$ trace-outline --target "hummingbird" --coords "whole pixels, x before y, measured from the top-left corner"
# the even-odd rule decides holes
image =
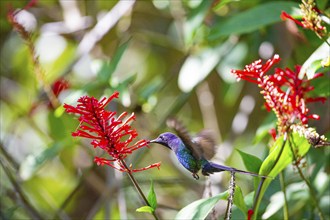
[[[197,180],[199,179],[198,173],[201,169],[202,175],[207,176],[216,172],[229,171],[229,172],[240,173],[253,176],[266,178],[268,176],[263,176],[255,173],[241,170],[235,168],[222,165],[214,163],[208,160],[215,154],[214,145],[215,147],[215,142],[208,130],[203,130],[193,138],[191,137],[186,129],[181,122],[174,118],[172,118],[167,120],[167,125],[176,131],[177,135],[173,133],[169,132],[162,133],[155,139],[148,142],[160,144],[168,148],[174,152],[177,158],[181,165],[191,172],[193,177]]]

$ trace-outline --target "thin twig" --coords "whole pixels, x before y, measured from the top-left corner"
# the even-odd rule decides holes
[[[120,161],[125,168],[129,177],[139,194],[146,204],[146,205],[151,207],[151,206],[146,197],[142,191],[142,190],[134,177],[131,172],[131,171],[127,165],[124,160],[120,160]],[[158,220],[158,218],[155,212],[152,212],[153,217],[154,215],[155,220]]]
[[[235,172],[231,172],[231,176],[229,188],[229,194],[227,206],[226,215],[225,219],[228,220],[232,219],[231,218],[233,202],[234,202],[235,185]]]
[[[23,205],[32,218],[35,219],[39,220],[44,219],[38,212],[30,203],[24,194],[20,186],[12,175],[8,168],[3,162],[4,161],[0,160],[0,163],[14,188],[16,193],[21,201]]]
[[[283,170],[280,174],[280,183],[284,198],[284,208],[283,212],[284,216],[284,220],[289,220],[288,204],[286,192],[286,188],[284,179],[284,175]]]
[[[39,57],[36,51],[36,49],[33,42],[31,33],[30,33],[24,28],[22,24],[17,21],[16,17],[19,12],[20,14],[20,11],[19,11],[15,13],[11,11],[11,12],[8,13],[8,18],[14,29],[19,33],[21,37],[25,42],[28,48],[32,61],[32,63],[35,75],[37,80],[43,89],[47,96],[51,104],[54,108],[57,108],[60,104],[51,87],[45,80],[45,70],[43,69],[39,60]]]
[[[306,184],[309,189],[311,198],[314,205],[317,210],[318,214],[320,218],[320,220],[324,220],[325,218],[323,213],[321,209],[318,204],[316,197],[316,193],[313,187],[310,183],[309,181],[304,175],[297,162],[297,158],[294,151],[291,141],[289,141],[289,145],[292,152],[293,158],[295,162],[295,164],[294,164],[296,167],[300,176]],[[293,140],[292,135],[290,135],[291,138],[289,139]]]
[[[258,190],[255,196],[253,207],[253,210],[255,214],[253,218],[254,219],[256,219],[256,217],[255,217],[257,213],[256,211],[259,207],[260,201],[259,197],[263,186],[264,186],[265,178],[262,178],[260,183],[259,184]],[[287,133],[284,133],[283,142],[281,146],[281,148],[279,154],[270,170],[271,171],[275,167],[279,160],[283,152],[287,139]]]
[[[210,178],[206,178],[205,187],[205,192],[206,192],[209,194],[207,195],[210,199],[213,195],[212,194],[212,189],[211,182]],[[215,220],[217,219],[216,215],[216,211],[214,206],[210,214],[210,216],[211,220]]]

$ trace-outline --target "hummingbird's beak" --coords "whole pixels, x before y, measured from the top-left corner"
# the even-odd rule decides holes
[[[155,140],[149,140],[148,143],[159,143],[157,139],[153,139]]]
[[[162,140],[163,139],[157,138],[156,139],[150,140],[149,139],[148,144],[151,143],[156,143],[164,146],[170,149],[172,149],[168,146],[169,145]]]

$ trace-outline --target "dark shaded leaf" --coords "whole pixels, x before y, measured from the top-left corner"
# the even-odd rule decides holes
[[[219,22],[216,26],[212,28],[209,38],[211,40],[217,39],[217,38],[234,34],[239,34],[248,33],[259,29],[262,27],[281,21],[280,15],[283,10],[295,17],[299,15],[298,3],[295,2],[277,1],[275,2],[271,2],[260,5],[236,15],[223,22]]]

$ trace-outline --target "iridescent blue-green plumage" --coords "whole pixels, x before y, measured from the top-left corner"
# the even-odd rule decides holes
[[[200,147],[198,142],[193,139],[189,139],[188,135],[182,134],[179,137],[172,133],[167,132],[158,136],[156,139],[149,141],[151,143],[157,143],[167,147],[173,151],[181,164],[188,170],[190,171],[195,179],[198,179],[199,177],[197,173],[201,170],[203,175],[207,176],[215,172],[228,171],[233,172],[237,172],[249,175],[256,176],[264,177],[257,174],[246,171],[240,170],[211,162],[206,159],[203,154],[203,150]]]

